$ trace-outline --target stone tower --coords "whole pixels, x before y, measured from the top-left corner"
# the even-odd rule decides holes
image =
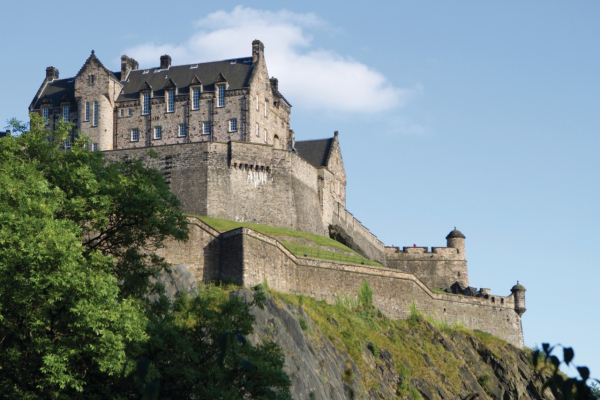
[[[517,281],[517,284],[510,289],[513,294],[514,298],[514,307],[516,312],[521,316],[526,311],[525,302],[525,293],[526,289]]]
[[[455,227],[453,231],[452,231],[446,236],[447,244],[447,248],[453,248],[457,249],[457,256],[461,259],[466,259],[465,252],[465,241],[466,237]]]

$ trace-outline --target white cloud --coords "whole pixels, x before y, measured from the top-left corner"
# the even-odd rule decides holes
[[[251,41],[259,38],[265,45],[266,60],[270,75],[279,78],[281,92],[296,107],[319,109],[330,112],[375,113],[385,111],[401,106],[414,94],[415,90],[395,87],[379,72],[362,63],[329,50],[313,48],[310,31],[328,29],[328,24],[313,13],[299,14],[284,10],[275,12],[237,6],[231,12],[219,11],[210,14],[194,23],[198,31],[185,42],[178,44],[145,43],[128,49],[124,52],[137,59],[141,65],[157,65],[160,55],[167,53],[172,56],[174,64],[181,64],[239,57],[251,54]]]

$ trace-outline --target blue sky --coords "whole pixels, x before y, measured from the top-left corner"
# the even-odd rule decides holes
[[[230,2],[154,1],[139,2],[106,1],[102,7],[69,0],[51,4],[38,1],[2,4],[3,14],[19,17],[3,20],[0,47],[0,120],[27,118],[27,107],[45,76],[45,67],[55,65],[63,78],[75,75],[93,48],[107,67],[118,71],[120,56],[125,53],[139,60],[141,67],[157,66],[160,54],[171,53],[174,64],[251,55],[251,41],[256,38],[264,42],[269,72],[280,79],[279,89],[292,104],[292,125],[298,140],[327,137],[338,129],[348,178],[347,208],[387,245],[444,246],[446,234],[455,226],[465,234],[471,285],[491,288],[493,293],[506,296],[518,279],[527,289],[527,309],[523,321],[526,344],[558,343],[575,348],[577,364],[589,366],[594,377],[600,377],[600,351],[596,337],[600,327],[597,299],[600,285],[598,186],[599,157],[600,57],[598,51],[600,2],[584,1],[446,1],[344,2],[344,8],[324,1],[283,2],[279,1]]]

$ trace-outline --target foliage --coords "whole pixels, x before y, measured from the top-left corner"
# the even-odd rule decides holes
[[[549,387],[555,387],[562,395],[565,400],[594,400],[598,398],[598,387],[590,377],[590,372],[588,368],[584,366],[576,366],[572,362],[574,358],[575,354],[573,349],[569,347],[562,347],[563,353],[563,360],[561,361],[557,356],[552,354],[556,346],[551,346],[547,343],[543,343],[541,351],[539,348],[534,350],[532,356],[532,361],[533,365],[538,371],[538,377],[550,367],[551,373],[549,377],[545,382],[542,388],[542,392]],[[576,367],[580,377],[566,378],[559,370],[561,363],[567,366],[572,365]],[[592,384],[588,387],[588,380]]]
[[[276,399],[289,397],[289,380],[282,370],[284,356],[273,342],[254,347],[244,339],[252,330],[253,319],[248,306],[259,306],[264,295],[259,291],[250,305],[235,297],[228,297],[224,289],[207,287],[196,296],[183,296],[173,304],[161,294],[160,285],[151,286],[148,279],[161,273],[168,265],[153,253],[168,237],[185,241],[187,234],[186,218],[179,210],[177,200],[157,171],[144,168],[140,162],[107,163],[100,152],[89,152],[86,140],[75,140],[69,151],[63,149],[66,138],[72,137],[72,125],[60,123],[49,139],[40,117],[32,116],[30,131],[24,132],[26,125],[13,121],[13,130],[21,129],[21,135],[0,139],[0,394],[10,398],[73,398],[154,398],[159,394],[176,398],[257,398]],[[151,303],[149,293],[157,293],[158,302]]]
[[[370,306],[373,305],[373,293],[371,288],[369,284],[366,280],[363,280],[363,281],[360,288],[359,289],[357,298],[359,305],[366,305]]]

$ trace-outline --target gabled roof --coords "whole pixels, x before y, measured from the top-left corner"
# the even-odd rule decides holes
[[[330,139],[325,139],[302,141],[295,141],[295,148],[298,152],[299,155],[316,168],[326,167],[334,138],[328,138]]]
[[[84,69],[86,65],[90,64],[92,62],[97,62],[104,71],[105,71],[116,80],[119,81],[119,78],[111,71],[105,67],[102,63],[95,55],[95,51],[93,50],[92,50],[90,55],[78,72],[76,75],[76,77],[80,75]]]
[[[240,89],[248,87],[248,81],[254,66],[250,57],[220,61],[176,66],[172,66],[167,70],[162,70],[158,68],[132,70],[126,81],[122,81],[123,87],[121,94],[117,98],[117,102],[137,99],[144,82],[152,86],[155,97],[164,96],[164,90],[171,81],[177,86],[179,94],[189,94],[189,86],[202,83],[204,91],[214,91],[215,83],[228,81],[228,89]]]
[[[120,81],[120,72],[111,72],[105,68],[93,52],[83,65],[95,60],[118,81],[124,86],[116,102],[135,100],[139,99],[139,92],[150,87],[153,91],[155,96],[164,96],[164,90],[170,82],[177,86],[179,94],[188,94],[190,84],[203,84],[204,91],[213,91],[217,79],[225,79],[228,83],[228,89],[239,89],[248,87],[248,80],[253,69],[252,58],[248,57],[212,62],[174,66],[164,70],[156,68],[132,70],[129,74],[126,81]],[[54,108],[60,106],[61,100],[66,93],[70,99],[75,99],[74,86],[74,78],[67,78],[54,80],[50,82],[42,84],[42,89],[38,96],[34,98],[31,104],[31,110],[39,109],[43,98],[47,96]],[[78,73],[82,73],[83,66]]]

